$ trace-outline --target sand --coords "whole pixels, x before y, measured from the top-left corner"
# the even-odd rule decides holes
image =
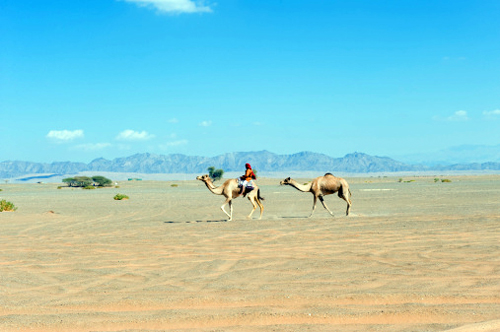
[[[351,186],[353,205],[351,217],[344,217],[346,204],[336,196],[326,196],[326,202],[336,216],[332,217],[319,205],[314,216],[308,220],[313,195],[278,185],[280,179],[259,179],[265,207],[263,219],[244,219],[252,207],[247,200],[239,198],[234,202],[234,220],[228,223],[219,208],[224,197],[212,195],[200,181],[144,181],[119,183],[120,187],[91,190],[57,188],[57,184],[1,184],[0,198],[10,201],[18,207],[18,211],[0,213],[0,331],[313,331],[500,331],[500,175],[448,177],[451,183],[434,182],[434,177],[406,177],[410,182],[398,182],[398,178],[346,178]],[[112,197],[119,192],[128,195],[130,200],[116,201]]]

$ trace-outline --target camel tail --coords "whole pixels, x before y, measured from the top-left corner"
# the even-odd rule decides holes
[[[261,197],[260,193],[260,189],[258,189],[257,193],[257,197],[258,199],[264,201],[262,200],[266,200],[262,197]]]

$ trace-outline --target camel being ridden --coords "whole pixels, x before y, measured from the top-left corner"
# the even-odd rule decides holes
[[[321,176],[314,179],[309,183],[304,185],[298,183],[289,177],[280,182],[280,185],[289,185],[303,192],[312,192],[314,198],[312,211],[308,218],[312,217],[316,207],[318,197],[324,208],[333,216],[334,216],[324,201],[324,197],[322,196],[333,194],[338,192],[338,196],[347,202],[346,216],[350,215],[349,214],[352,203],[350,199],[351,192],[350,192],[348,183],[345,179],[337,177],[330,173],[327,173],[323,176]]]
[[[213,194],[226,196],[226,200],[222,206],[221,205],[221,210],[229,217],[229,221],[231,221],[233,212],[232,199],[237,198],[240,194],[240,190],[238,182],[238,179],[229,179],[224,182],[221,186],[217,187],[214,185],[212,180],[209,175],[202,175],[195,178],[203,182],[204,182],[207,187]],[[250,219],[258,205],[260,209],[259,221],[262,217],[264,207],[260,200],[264,200],[264,198],[260,196],[260,190],[257,185],[254,185],[254,189],[250,191],[245,191],[245,193],[252,204],[253,208],[247,218]],[[228,203],[230,208],[230,214],[224,208]]]

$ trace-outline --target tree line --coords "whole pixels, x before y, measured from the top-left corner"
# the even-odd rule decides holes
[[[101,187],[108,187],[112,185],[112,180],[109,179],[103,176],[95,176],[91,177],[83,176],[75,176],[77,177],[73,177],[62,179],[63,183],[65,183],[70,187],[86,187],[90,186]]]

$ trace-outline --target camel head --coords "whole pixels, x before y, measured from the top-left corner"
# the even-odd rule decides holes
[[[281,181],[280,180],[280,185],[290,185],[291,183],[291,178],[289,177],[285,179]]]
[[[206,175],[197,176],[196,179],[199,180],[200,180],[206,183],[207,182],[212,182],[211,179],[208,174],[204,174]]]

